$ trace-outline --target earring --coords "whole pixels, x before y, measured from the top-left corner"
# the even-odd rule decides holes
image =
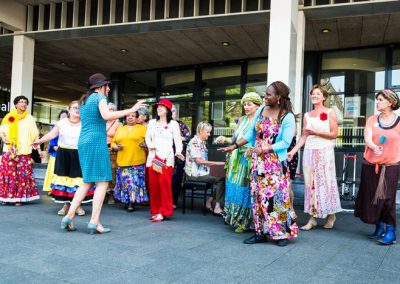
[[[280,105],[280,100],[278,100],[278,105]]]

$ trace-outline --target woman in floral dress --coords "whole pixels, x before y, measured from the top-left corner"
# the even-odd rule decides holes
[[[119,127],[114,136],[111,146],[112,149],[117,152],[117,157],[116,161],[117,165],[116,180],[116,185],[114,189],[114,197],[122,203],[126,204],[126,209],[130,212],[134,212],[134,203],[139,204],[150,201],[145,184],[145,172],[146,152],[143,143],[145,139],[146,129],[144,125],[136,123],[138,112],[127,114],[126,119],[126,125]]]
[[[286,246],[289,239],[297,237],[298,231],[297,225],[290,215],[289,176],[290,175],[287,163],[287,149],[292,141],[295,128],[295,121],[289,96],[289,89],[283,82],[277,81],[268,86],[266,94],[264,98],[265,106],[258,109],[253,125],[252,130],[247,133],[239,140],[232,145],[222,149],[222,151],[230,151],[244,145],[249,141],[255,141],[255,147],[248,150],[246,154],[252,156],[252,162],[250,176],[250,185],[253,202],[253,220],[255,228],[255,235],[245,240],[244,243],[248,244],[252,244],[265,242],[269,239],[276,241],[277,246]]]
[[[34,119],[29,113],[27,109],[30,100],[24,96],[17,96],[14,100],[14,104],[16,108],[6,115],[3,119],[0,128],[0,137],[4,143],[3,153],[0,165],[0,200],[3,204],[12,203],[18,206],[24,203],[32,201],[40,198],[33,172],[32,161],[30,155],[32,151],[32,142],[38,137],[39,133]]]

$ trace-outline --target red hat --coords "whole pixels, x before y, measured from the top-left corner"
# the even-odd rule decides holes
[[[155,104],[156,105],[161,105],[167,107],[171,112],[172,110],[172,102],[167,99],[162,99],[162,100]]]

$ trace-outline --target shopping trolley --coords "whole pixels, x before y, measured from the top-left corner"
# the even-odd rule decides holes
[[[355,200],[356,188],[356,171],[357,155],[354,153],[345,153],[343,156],[343,161],[342,180],[338,182],[341,184],[340,198],[343,200],[349,201],[353,201]],[[353,175],[351,179],[349,176],[349,168],[350,160],[353,160]]]

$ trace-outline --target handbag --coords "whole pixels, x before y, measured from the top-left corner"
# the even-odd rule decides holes
[[[152,168],[154,171],[159,173],[162,174],[162,170],[166,165],[166,159],[161,159],[156,154],[152,162]]]
[[[166,159],[163,159],[156,155],[155,153],[155,156],[153,160],[152,161],[152,169],[156,172],[162,174],[162,171],[165,166],[166,168],[166,162],[170,154],[171,153],[169,153]],[[156,129],[154,129],[154,140],[155,142],[156,134]]]

